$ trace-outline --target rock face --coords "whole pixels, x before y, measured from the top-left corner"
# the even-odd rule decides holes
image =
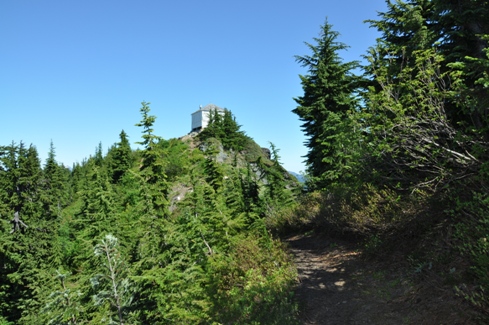
[[[270,149],[262,147],[263,148],[261,148],[264,154],[267,159],[271,159],[271,153]]]

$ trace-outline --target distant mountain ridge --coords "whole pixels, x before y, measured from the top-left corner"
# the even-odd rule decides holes
[[[288,171],[288,173],[295,177],[300,183],[305,183],[305,179],[303,175],[297,173],[292,171]]]

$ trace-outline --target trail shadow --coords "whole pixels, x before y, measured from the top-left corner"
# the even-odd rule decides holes
[[[434,295],[428,298],[421,296],[409,278],[398,272],[365,260],[352,243],[315,235],[309,236],[294,236],[286,239],[295,261],[299,276],[295,294],[300,306],[300,317],[302,324],[354,325],[361,324],[397,325],[404,324],[473,324],[461,315],[460,308],[453,308]]]

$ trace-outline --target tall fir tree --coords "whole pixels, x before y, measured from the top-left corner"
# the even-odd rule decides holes
[[[446,65],[461,71],[461,84],[464,86],[457,89],[460,95],[450,100],[450,117],[459,127],[464,132],[477,137],[476,141],[489,142],[489,87],[482,81],[487,72],[489,65],[489,58],[487,51],[489,40],[489,23],[487,18],[489,14],[489,3],[484,0],[450,0],[446,1],[434,0],[435,9],[441,29],[442,42],[440,46],[441,53],[446,57]]]
[[[48,156],[43,169],[44,174],[43,183],[43,202],[46,215],[50,218],[54,219],[60,216],[61,211],[69,202],[70,196],[70,189],[69,182],[70,174],[69,170],[62,165],[58,164],[56,160],[55,148],[53,142],[51,142]]]
[[[126,171],[127,171],[132,167],[133,161],[133,156],[128,137],[128,136],[123,129],[119,135],[120,141],[116,145],[112,152],[110,163],[110,171],[112,182],[115,183],[119,182],[119,181]]]
[[[293,111],[303,123],[301,127],[306,136],[306,145],[308,149],[305,162],[313,183],[309,187],[325,188],[342,175],[340,170],[347,162],[343,160],[344,156],[341,149],[343,147],[341,133],[347,132],[351,138],[355,135],[348,120],[350,112],[354,112],[358,105],[355,93],[358,86],[358,78],[353,75],[352,70],[358,66],[357,62],[342,62],[338,53],[348,47],[337,40],[339,33],[332,30],[332,26],[326,22],[321,27],[321,32],[319,38],[314,38],[315,44],[305,43],[312,53],[304,56],[296,56],[297,62],[307,69],[308,73],[300,76],[304,95],[294,99],[298,105]]]
[[[167,177],[165,173],[165,162],[162,149],[160,143],[162,139],[154,134],[153,126],[156,119],[155,116],[149,115],[150,111],[149,103],[143,101],[140,110],[142,117],[141,122],[135,125],[143,128],[142,141],[136,143],[143,145],[142,158],[140,166],[140,172],[152,193],[152,203],[156,213],[162,216],[166,215],[167,199],[166,197],[168,189],[168,185],[166,179]]]

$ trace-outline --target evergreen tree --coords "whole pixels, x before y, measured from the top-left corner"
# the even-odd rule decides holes
[[[441,53],[446,57],[446,65],[461,71],[460,82],[457,91],[461,94],[455,98],[451,98],[449,110],[449,115],[454,124],[458,125],[463,132],[477,137],[476,141],[489,142],[489,90],[482,80],[487,73],[489,59],[487,52],[489,37],[489,25],[487,17],[489,16],[489,3],[484,0],[450,0],[446,1],[434,0],[435,9],[441,28],[442,42],[440,46]]]
[[[434,1],[428,0],[411,0],[405,1],[395,0],[395,2],[387,0],[388,11],[379,13],[380,20],[367,20],[371,27],[375,27],[383,36],[377,40],[375,51],[379,53],[379,65],[385,65],[385,61],[391,62],[389,74],[395,79],[400,68],[405,66],[415,64],[411,59],[413,51],[425,50],[433,47],[441,38],[439,21],[436,18]]]
[[[2,264],[0,275],[5,297],[9,303],[2,305],[8,320],[18,322],[30,322],[32,318],[28,311],[39,308],[44,292],[41,288],[50,286],[50,277],[49,272],[51,268],[59,265],[59,253],[55,248],[55,237],[57,233],[58,225],[50,217],[43,206],[43,188],[41,184],[44,179],[41,170],[40,162],[35,147],[31,146],[27,150],[22,143],[18,146],[12,144],[2,155],[2,173],[0,173],[0,182],[6,190],[6,195],[2,196],[2,200],[9,208],[1,214],[13,216],[11,229],[5,229],[0,245],[2,249]]]
[[[23,258],[19,251],[20,245],[17,244],[13,235],[17,236],[21,233],[24,233],[27,229],[21,226],[18,232],[13,222],[14,212],[19,214],[20,204],[20,197],[17,190],[17,181],[19,177],[18,164],[18,146],[13,142],[8,146],[4,146],[0,147],[0,185],[2,189],[0,192],[0,203],[2,223],[0,225],[2,232],[0,240],[0,315],[4,316],[7,321],[16,321],[20,318],[22,309],[20,300],[25,297],[27,289],[25,284],[18,280],[19,278],[18,272]],[[19,217],[24,218],[23,214]]]
[[[167,141],[161,141],[162,148],[165,159],[165,173],[168,177],[168,181],[173,181],[177,178],[183,175],[188,174],[190,166],[194,152],[187,144],[178,139],[171,139]]]
[[[83,164],[78,163],[74,163],[71,171],[71,175],[72,189],[73,195],[77,197],[80,191],[84,190],[84,185],[86,178],[85,179],[87,168],[85,168],[87,161],[85,160],[81,163]],[[72,199],[74,199],[73,196]]]
[[[142,114],[142,121],[137,126],[143,127],[143,140],[138,143],[144,146],[141,154],[142,158],[138,173],[134,173],[133,177],[139,189],[138,198],[132,212],[138,220],[134,235],[133,258],[135,269],[135,281],[139,291],[135,298],[137,302],[136,309],[140,310],[138,318],[144,323],[163,323],[166,318],[165,299],[165,288],[163,284],[165,277],[166,254],[169,248],[167,240],[169,223],[167,219],[169,214],[167,197],[168,189],[167,177],[165,173],[166,169],[162,139],[153,134],[153,127],[156,117],[149,115],[150,110],[149,103],[143,102],[140,110]]]
[[[156,116],[149,115],[150,111],[149,102],[144,102],[144,101],[140,104],[143,106],[139,109],[142,115],[142,120],[135,125],[143,128],[142,133],[143,133],[142,137],[142,141],[136,143],[142,145],[147,150],[153,149],[161,138],[153,134],[154,131],[153,126],[156,119]],[[153,161],[149,161],[147,163],[149,164]]]
[[[237,122],[235,117],[232,112],[226,109],[222,118],[222,132],[224,136],[222,137],[222,141],[224,148],[229,149],[234,149],[232,150],[240,151],[244,149],[247,137],[244,132],[240,130],[241,126]]]
[[[46,216],[53,219],[59,217],[62,209],[64,207],[69,203],[70,194],[69,189],[69,183],[70,173],[68,169],[63,166],[58,164],[56,160],[55,149],[52,141],[50,147],[43,171],[44,172],[43,187],[43,197],[42,199]]]
[[[96,293],[93,296],[95,306],[101,306],[108,305],[108,316],[102,314],[99,320],[110,319],[109,323],[115,322],[114,318],[118,324],[123,325],[130,316],[129,311],[133,297],[131,283],[129,280],[128,268],[123,257],[121,256],[119,248],[118,239],[111,234],[107,234],[101,242],[95,246],[94,251],[95,255],[100,261],[99,273],[95,274],[90,280],[93,287]]]
[[[91,168],[87,175],[87,181],[81,197],[82,204],[79,217],[75,223],[80,232],[78,236],[91,244],[85,249],[88,250],[95,245],[95,241],[103,235],[109,233],[113,233],[118,234],[118,230],[121,228],[117,217],[118,213],[116,196],[108,178],[101,168],[97,166],[95,161],[90,161],[88,164]]]
[[[222,128],[222,122],[223,118],[221,114],[215,109],[210,109],[209,113],[207,126],[199,133],[199,138],[203,141],[209,138],[215,138],[220,139],[225,135]]]
[[[153,134],[153,125],[157,117],[149,115],[150,110],[149,103],[143,102],[140,111],[142,114],[142,121],[135,126],[143,127],[142,136],[143,140],[137,143],[144,146],[144,149],[142,153],[142,161],[140,165],[140,172],[149,188],[153,207],[158,215],[162,216],[166,215],[167,200],[166,195],[168,190],[167,177],[165,173],[165,162],[163,158],[163,152],[161,146],[159,145],[161,138]]]
[[[215,148],[215,144],[209,144],[209,146],[206,150],[205,154],[207,155],[204,165],[204,171],[206,176],[206,180],[208,184],[210,184],[216,193],[220,192],[222,188],[223,184],[224,176],[221,165],[217,160],[217,156],[219,153],[219,149]]]
[[[4,211],[4,213],[10,213],[6,211],[18,211],[21,206],[21,201],[20,192],[17,186],[19,177],[18,156],[19,147],[13,142],[8,146],[2,147],[0,153],[2,169],[1,177],[1,183],[3,191],[1,191],[2,201],[8,210]]]
[[[256,173],[253,169],[252,165],[249,162],[246,167],[246,171],[241,178],[241,191],[243,194],[243,199],[244,211],[250,216],[249,219],[255,219],[254,214],[257,213],[261,213],[262,199],[260,196],[260,187],[258,183],[259,181],[256,176]]]
[[[268,195],[272,204],[275,205],[282,206],[290,203],[293,198],[291,192],[286,187],[286,183],[285,178],[288,173],[281,165],[279,153],[279,149],[272,143],[270,141],[270,148],[272,164],[271,166],[267,168],[266,175],[267,183]]]
[[[20,165],[19,189],[22,194],[22,199],[25,212],[26,211],[32,211],[31,214],[41,213],[39,203],[41,188],[40,188],[42,177],[42,170],[40,161],[36,147],[30,145],[23,160]],[[36,208],[32,205],[38,206]]]
[[[60,272],[56,269],[56,278],[59,282],[59,285],[55,291],[51,292],[43,309],[38,319],[40,321],[46,317],[47,324],[53,324],[74,325],[82,323],[82,315],[86,312],[81,302],[82,293],[79,290],[73,289],[68,281],[68,274]]]
[[[309,150],[306,156],[306,162],[307,170],[314,184],[309,184],[313,187],[323,188],[332,183],[342,175],[341,171],[347,163],[342,148],[346,147],[342,141],[345,137],[340,135],[346,133],[350,139],[356,135],[349,119],[349,114],[355,111],[358,107],[355,92],[357,88],[357,78],[350,72],[358,66],[356,62],[343,63],[338,52],[347,48],[344,44],[337,41],[339,34],[332,30],[332,26],[326,22],[321,28],[320,38],[314,38],[315,44],[305,43],[313,54],[302,56],[297,56],[296,60],[308,70],[308,75],[300,76],[304,95],[294,99],[299,106],[292,111],[303,121],[302,128],[307,138],[306,145]]]
[[[102,167],[104,163],[103,150],[102,144],[100,141],[99,143],[95,150],[94,161],[95,161],[95,165],[99,167]]]
[[[206,141],[207,139],[214,138],[219,139],[225,149],[231,149],[236,151],[240,151],[244,149],[246,142],[248,138],[243,131],[240,130],[240,126],[237,122],[231,111],[225,109],[223,114],[221,114],[216,110],[211,110],[209,113],[209,121],[207,127],[203,129],[199,135],[199,139],[202,141]]]
[[[119,136],[120,138],[120,142],[118,142],[112,152],[110,164],[110,170],[112,181],[114,183],[120,182],[119,181],[124,174],[124,173],[132,167],[133,161],[132,150],[129,143],[127,134],[122,130]]]
[[[372,80],[372,85],[365,98],[366,108],[362,119],[363,129],[368,130],[365,151],[369,151],[374,165],[370,173],[405,188],[421,186],[433,189],[446,182],[477,169],[479,164],[477,154],[472,141],[479,142],[479,138],[471,138],[473,134],[480,134],[481,129],[467,132],[466,123],[461,120],[477,123],[480,118],[473,118],[473,113],[481,110],[471,108],[470,101],[475,97],[468,95],[464,96],[460,95],[474,88],[467,82],[466,75],[453,68],[458,67],[463,69],[466,58],[459,55],[456,59],[459,44],[451,41],[448,31],[458,27],[454,25],[449,26],[450,5],[443,2],[420,0],[388,2],[389,11],[380,15],[381,21],[370,21],[383,35],[367,57],[369,65],[365,68]],[[472,128],[480,128],[471,123]],[[449,63],[455,60],[459,63]]]

